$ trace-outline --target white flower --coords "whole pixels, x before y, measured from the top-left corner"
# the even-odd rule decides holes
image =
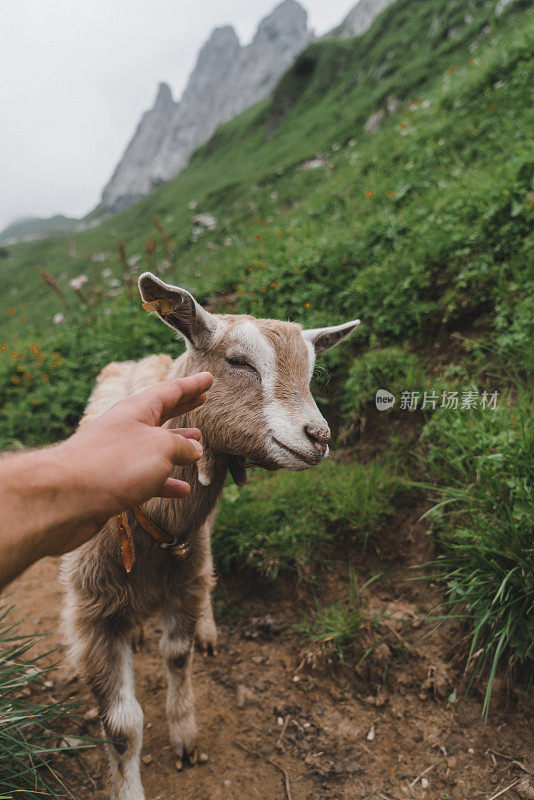
[[[120,286],[120,282],[118,279],[114,278],[108,282],[111,287],[116,287]]]
[[[109,268],[107,268],[102,271],[102,277],[107,278],[109,278],[112,274],[112,270]]]
[[[88,282],[87,275],[82,274],[78,276],[73,278],[69,282],[69,284],[75,291],[81,289],[84,284]]]
[[[53,323],[56,324],[60,324],[64,322],[64,315],[60,312],[59,312],[54,315],[53,319]]]

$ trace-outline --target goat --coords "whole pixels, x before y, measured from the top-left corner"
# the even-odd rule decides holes
[[[174,361],[168,356],[150,356],[137,362],[111,363],[101,372],[81,424],[86,424],[118,400],[159,381],[207,370],[215,377],[205,405],[166,424],[172,427],[200,427],[205,452],[197,465],[177,468],[173,474],[191,485],[190,495],[182,500],[154,498],[143,505],[144,516],[161,531],[174,535],[174,545],[164,548],[146,533],[147,528],[130,510],[123,514],[137,559],[130,573],[125,573],[115,519],[109,520],[96,537],[62,559],[61,576],[66,589],[63,618],[70,655],[95,697],[110,763],[112,800],[143,800],[139,758],[142,740],[143,712],[135,697],[132,664],[132,636],[139,622],[160,611],[164,630],[160,644],[168,679],[166,710],[170,737],[176,756],[176,766],[197,762],[195,710],[191,674],[195,637],[202,649],[216,649],[217,633],[211,606],[211,591],[214,583],[209,534],[228,469],[238,485],[246,482],[246,461],[265,468],[300,470],[319,464],[328,454],[329,429],[309,390],[316,355],[336,345],[359,324],[359,320],[332,327],[304,331],[298,324],[243,315],[217,315],[205,311],[187,290],[164,283],[149,272],[138,278],[144,306],[186,339],[186,351]]]

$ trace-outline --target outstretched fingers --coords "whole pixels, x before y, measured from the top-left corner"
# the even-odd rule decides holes
[[[132,399],[138,406],[140,419],[150,424],[158,426],[170,419],[188,412],[201,405],[205,402],[206,394],[213,382],[213,376],[208,371],[190,376],[164,381],[136,395]]]
[[[200,429],[195,428],[169,429],[171,450],[170,457],[174,465],[188,465],[196,462],[201,458],[203,451],[202,444],[198,441],[201,435]],[[185,498],[190,492],[190,486],[187,482],[170,477],[166,479],[159,496],[169,498]]]
[[[199,440],[201,437],[201,431],[197,428],[170,428],[170,432],[176,435],[179,435],[185,438]]]
[[[166,498],[182,498],[187,497],[190,492],[190,485],[184,481],[172,478],[168,478],[165,482],[158,496]]]
[[[159,424],[192,410],[203,404],[206,399],[206,392],[212,387],[213,377],[208,371],[183,378],[167,381],[162,384],[163,390],[161,395],[162,405]]]

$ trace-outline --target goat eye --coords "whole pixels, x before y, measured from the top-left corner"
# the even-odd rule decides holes
[[[229,365],[236,367],[246,369],[255,373],[258,371],[249,363],[245,360],[240,358],[235,358],[227,357],[226,360]]]

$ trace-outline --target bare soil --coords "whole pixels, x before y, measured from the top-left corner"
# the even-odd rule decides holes
[[[176,771],[166,732],[164,671],[158,653],[159,621],[155,619],[145,628],[146,642],[135,658],[138,697],[144,709],[143,778],[147,800],[249,800],[349,800],[401,800],[408,798],[435,800],[486,800],[500,796],[508,800],[534,799],[534,756],[533,703],[525,688],[508,689],[506,675],[497,678],[488,723],[483,722],[481,690],[465,691],[463,631],[449,621],[436,629],[436,622],[429,619],[441,602],[439,590],[428,581],[414,581],[410,565],[426,563],[432,554],[431,540],[418,520],[420,509],[401,509],[394,522],[378,533],[365,552],[356,543],[326,554],[319,584],[281,580],[269,587],[259,585],[243,574],[228,581],[220,580],[216,598],[220,637],[219,655],[205,659],[195,655],[195,681],[201,750],[209,754],[209,763]],[[327,643],[307,644],[292,626],[313,609],[315,594],[324,603],[344,596],[348,564],[352,562],[363,582],[379,570],[384,576],[366,591],[366,624],[341,664]],[[43,652],[61,641],[59,613],[61,595],[55,560],[46,560],[34,566],[14,584],[11,595],[26,630],[51,633],[37,645]],[[106,799],[106,760],[101,746],[87,752],[87,775],[82,775],[74,759],[62,755],[61,766],[82,798]],[[91,720],[93,704],[88,690],[64,662],[52,670],[49,698],[72,698],[81,703],[82,733],[99,736],[98,720]],[[366,650],[372,651],[359,663]]]

